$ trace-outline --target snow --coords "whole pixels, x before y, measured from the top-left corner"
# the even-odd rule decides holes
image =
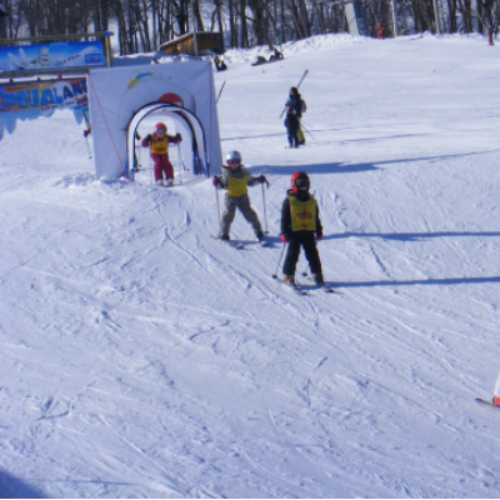
[[[329,36],[287,45],[283,61],[259,67],[249,66],[250,54],[228,53],[229,70],[216,75],[217,88],[227,81],[218,106],[223,152],[238,149],[253,174],[266,174],[272,186],[266,193],[270,248],[260,248],[240,214],[232,227],[232,238],[252,241],[239,251],[210,237],[218,232],[217,206],[211,181],[200,179],[169,189],[150,186],[147,155],[142,154],[143,170],[137,181],[95,181],[83,133],[69,112],[22,123],[1,141],[0,230],[0,497],[106,498],[251,497],[499,497],[498,410],[474,403],[474,397],[491,398],[498,373],[500,259],[498,137],[500,125],[498,47],[489,47],[485,38],[426,36],[383,41]],[[282,250],[279,234],[280,207],[292,172],[306,169],[320,207],[325,236],[319,247],[326,279],[339,293],[298,296],[272,279]],[[303,121],[308,130],[306,147],[288,151],[281,114],[289,87],[297,83],[306,67],[310,72],[300,89],[309,107]],[[261,190],[255,186],[249,195],[264,224]],[[301,283],[306,263],[302,255],[296,275]]]

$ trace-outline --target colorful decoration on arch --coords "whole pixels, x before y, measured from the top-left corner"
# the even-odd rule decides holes
[[[0,140],[6,129],[10,134],[15,130],[16,120],[35,119],[41,116],[50,117],[56,109],[69,109],[73,110],[77,123],[80,124],[88,110],[87,82],[85,77],[77,77],[73,78],[60,78],[54,79],[4,83],[0,83]]]

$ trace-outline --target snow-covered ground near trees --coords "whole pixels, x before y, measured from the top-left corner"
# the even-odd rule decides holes
[[[285,60],[254,68],[248,64],[258,51],[228,51],[229,70],[216,75],[217,87],[227,81],[218,106],[223,152],[238,149],[253,174],[266,174],[272,186],[266,193],[270,248],[260,248],[240,214],[233,223],[232,238],[250,241],[239,251],[210,237],[219,231],[214,187],[205,179],[168,189],[150,186],[147,155],[142,155],[143,172],[138,181],[96,182],[82,131],[70,113],[59,112],[49,119],[18,123],[16,132],[0,141],[0,497],[258,497],[500,497],[500,411],[475,403],[474,397],[491,398],[499,369],[500,215],[499,207],[500,51],[481,37],[414,37],[382,41],[329,35],[286,46]],[[339,293],[298,296],[272,279],[282,248],[279,236],[280,208],[293,171],[309,172],[326,234],[319,246],[325,277]],[[285,130],[280,115],[290,86],[296,84],[305,69],[310,72],[300,89],[309,107],[303,121],[308,130],[306,147],[286,150]],[[251,188],[252,203],[264,222],[261,189]],[[296,276],[305,284],[306,263],[302,255]]]

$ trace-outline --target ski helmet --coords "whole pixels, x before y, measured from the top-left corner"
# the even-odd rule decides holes
[[[241,154],[237,151],[230,151],[230,152],[226,154],[225,161],[226,165],[232,167],[239,167],[242,163],[242,159]]]
[[[163,123],[162,124],[161,122],[156,124],[155,129],[158,131],[162,130],[166,131],[167,130],[167,126]]]
[[[310,185],[310,180],[308,174],[302,171],[300,171],[293,174],[291,179],[292,191],[294,193],[296,193],[298,189],[304,189],[308,190]]]

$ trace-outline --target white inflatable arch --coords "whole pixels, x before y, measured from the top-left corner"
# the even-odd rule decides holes
[[[136,131],[142,121],[149,116],[168,116],[178,121],[182,124],[181,128],[189,132],[190,138],[183,134],[183,147],[187,147],[190,153],[188,157],[191,164],[190,170],[197,175],[210,175],[210,163],[207,151],[207,142],[204,130],[200,121],[194,113],[182,107],[173,104],[162,102],[158,102],[143,106],[134,116],[130,122],[127,129],[127,161],[128,165],[134,165],[135,151],[135,143]]]
[[[148,116],[163,115],[175,119],[176,130],[181,131],[183,136],[181,147],[187,161],[192,163],[192,172],[201,175],[219,174],[222,162],[219,129],[213,77],[213,69],[209,61],[190,61],[186,62],[141,66],[129,66],[93,69],[87,74],[90,114],[94,151],[96,178],[118,179],[123,176],[131,178],[131,172],[134,165],[135,131],[142,120]]]

